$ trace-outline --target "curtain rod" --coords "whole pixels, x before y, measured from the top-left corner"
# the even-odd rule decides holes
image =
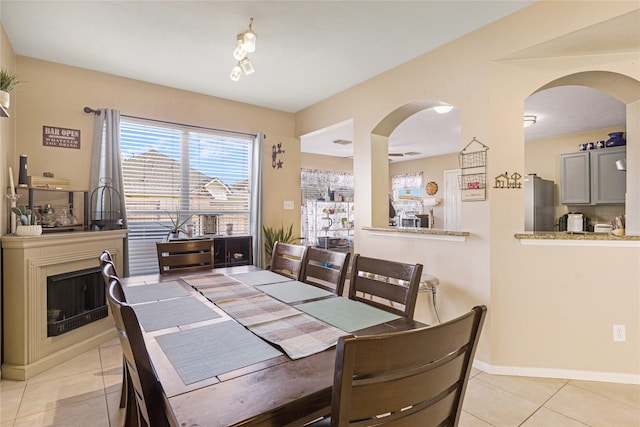
[[[147,118],[129,115],[121,114],[121,117],[131,118],[132,119],[143,120],[161,123],[166,124],[182,126],[192,128],[210,130],[222,132],[229,133],[244,135],[253,137],[257,137],[257,134],[244,132],[224,130],[223,129],[211,128],[202,126],[190,125],[180,123]],[[89,107],[84,107],[84,113],[92,113],[99,116],[102,112],[100,110],[96,110]]]

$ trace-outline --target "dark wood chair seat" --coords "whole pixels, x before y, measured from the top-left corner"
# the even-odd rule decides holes
[[[212,251],[213,241],[209,239],[203,240],[193,240],[166,242],[156,242],[158,262],[160,274],[166,274],[176,272],[187,272],[212,269],[214,265],[213,253]]]
[[[308,247],[307,251],[306,260],[300,280],[301,281],[335,293],[342,296],[351,254],[347,252],[339,252],[313,247]]]
[[[380,259],[365,257],[356,254],[353,259],[349,284],[349,292],[348,297],[353,300],[359,301],[407,318],[413,319],[423,265],[419,264],[410,264]]]
[[[475,352],[486,313],[486,306],[478,306],[456,319],[435,326],[383,335],[356,337],[352,335],[340,337],[337,347],[332,394],[331,417],[308,425],[314,427],[329,426],[333,427],[358,426],[412,426],[429,427],[458,425]]]
[[[271,271],[296,280],[300,279],[306,258],[307,248],[306,246],[285,243],[279,242],[275,242],[272,252]]]

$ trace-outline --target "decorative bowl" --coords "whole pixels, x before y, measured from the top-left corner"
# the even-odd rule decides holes
[[[42,234],[42,226],[40,225],[17,225],[16,230],[16,235],[21,236],[38,236]]]

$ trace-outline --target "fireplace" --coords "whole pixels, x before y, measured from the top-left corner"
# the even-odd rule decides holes
[[[57,336],[95,321],[108,316],[108,310],[105,300],[105,293],[100,267],[95,267],[47,277],[47,336]]]
[[[26,380],[118,336],[105,305],[105,288],[99,268],[99,256],[106,248],[112,255],[118,270],[122,272],[123,243],[127,230],[86,231],[49,233],[38,236],[20,236],[8,235],[1,238],[3,254],[2,325],[3,358],[1,369],[2,378],[17,380]]]

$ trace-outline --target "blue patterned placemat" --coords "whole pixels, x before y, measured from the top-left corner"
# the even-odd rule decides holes
[[[134,305],[133,307],[140,323],[146,332],[157,330],[184,325],[201,321],[214,319],[222,316],[211,309],[214,305],[208,305],[194,297],[183,297],[179,298],[166,300],[143,304]]]
[[[289,303],[300,301],[309,300],[317,298],[330,296],[334,294],[330,292],[312,285],[297,281],[288,281],[279,283],[257,286],[258,289],[284,302]]]
[[[338,297],[301,304],[294,307],[314,317],[345,331],[352,332],[399,318],[399,316],[376,308],[357,301],[342,297]]]
[[[158,343],[174,367],[185,384],[190,384],[282,355],[282,353],[234,321],[226,321],[219,323],[167,334],[156,337]]]
[[[132,304],[147,302],[180,297],[189,295],[189,291],[182,286],[178,282],[172,281],[145,285],[124,287],[123,290],[126,297],[127,303]]]

